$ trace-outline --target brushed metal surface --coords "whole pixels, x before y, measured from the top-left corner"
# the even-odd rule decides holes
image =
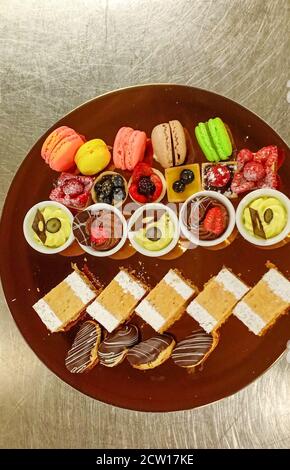
[[[288,91],[287,82],[290,78],[289,60],[290,38],[289,34],[290,0],[76,0],[72,2],[68,0],[2,0],[0,4],[0,193],[1,207],[15,171],[36,139],[61,116],[84,101],[109,90],[138,83],[172,82],[192,85],[210,89],[234,99],[261,115],[290,144]],[[0,447],[131,448],[176,448],[180,447],[233,448],[290,448],[290,367],[283,357],[261,378],[241,392],[223,401],[198,410],[166,414],[146,414],[123,410],[99,403],[76,392],[48,371],[33,354],[20,335],[1,295],[0,304]]]

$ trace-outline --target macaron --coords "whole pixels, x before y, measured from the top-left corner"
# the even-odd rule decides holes
[[[195,129],[195,134],[198,142],[207,160],[215,162],[222,160],[227,160],[231,155],[233,150],[232,145],[231,139],[226,127],[222,120],[218,117],[209,119],[206,123],[199,122]]]
[[[75,156],[75,163],[79,171],[84,175],[94,175],[98,173],[104,169],[109,163],[111,159],[111,155],[109,150],[105,142],[101,139],[92,139],[81,146],[78,150]]]
[[[167,168],[183,164],[185,160],[187,151],[185,132],[181,123],[177,120],[173,120],[168,123],[163,123],[158,125],[153,128],[151,136],[152,144],[155,157],[163,168]]]
[[[79,135],[76,131],[66,126],[61,126],[53,131],[45,140],[42,146],[41,152],[41,156],[50,167],[52,169],[59,172],[68,171],[74,167],[74,158],[77,151],[84,142],[85,141],[84,137]]]
[[[113,159],[115,167],[119,169],[133,171],[136,165],[144,159],[145,151],[146,149],[147,137],[145,132],[139,130],[135,130],[129,127],[123,127],[119,129],[119,130],[115,138],[113,149]]]

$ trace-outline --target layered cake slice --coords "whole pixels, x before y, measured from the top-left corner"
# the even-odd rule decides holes
[[[223,268],[217,275],[211,278],[209,282],[205,284],[203,291],[191,302],[187,308],[188,314],[197,321],[202,328],[208,333],[216,331],[220,326],[230,315],[234,306],[248,291],[249,287],[230,271],[226,268]]]
[[[161,333],[168,329],[175,321],[179,319],[184,312],[188,301],[197,293],[197,289],[176,270],[171,269],[165,276],[136,308],[136,313],[152,327],[156,331]]]
[[[87,310],[88,314],[102,325],[110,332],[130,318],[138,303],[148,291],[148,287],[127,271],[122,269],[102,292],[92,304],[88,306]]]
[[[74,265],[74,271],[70,274],[59,284],[49,292],[41,299],[32,306],[42,321],[51,333],[55,332],[67,330],[76,323],[84,312],[89,303],[94,300],[101,289],[101,286],[93,285],[85,274]]]
[[[273,325],[280,315],[286,313],[290,306],[290,283],[276,268],[271,268],[262,278],[235,307],[233,313],[237,317],[255,334],[261,336]]]

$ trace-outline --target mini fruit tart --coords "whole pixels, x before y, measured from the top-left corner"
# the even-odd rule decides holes
[[[231,190],[239,195],[240,194],[257,189],[261,189],[265,188],[276,189],[279,187],[280,180],[279,179],[278,170],[283,163],[285,156],[284,150],[272,145],[262,148],[255,153],[247,149],[242,149],[237,156],[237,171],[235,172],[233,180],[231,184]]]
[[[143,204],[155,202],[160,202],[164,198],[166,191],[166,182],[164,177],[160,171],[153,168],[149,165],[145,163],[139,163],[136,167],[129,181],[129,192],[131,199],[135,202],[139,204]]]
[[[201,190],[200,173],[199,164],[189,164],[181,166],[178,167],[168,168],[165,170],[165,174],[167,186],[167,191],[168,201],[173,203],[184,202],[188,197]]]
[[[88,176],[75,175],[67,173],[61,173],[55,184],[55,186],[52,190],[49,196],[50,200],[60,203],[72,209],[81,210],[85,208],[89,204],[91,200],[91,188],[92,188],[94,179],[92,177]]]
[[[104,172],[95,179],[91,192],[92,198],[94,202],[99,203],[105,203],[119,207],[124,203],[128,195],[128,187],[126,179],[117,172],[109,171]]]
[[[237,164],[234,160],[230,162],[210,163],[206,163],[202,164],[202,190],[210,190],[218,192],[224,195],[229,198],[236,198],[237,194],[231,190],[231,185],[232,181],[236,170],[237,170]]]

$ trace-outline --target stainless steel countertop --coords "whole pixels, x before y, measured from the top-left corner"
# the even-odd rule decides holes
[[[2,205],[15,171],[36,139],[61,116],[88,99],[107,91],[134,84],[156,82],[171,82],[208,88],[238,101],[263,117],[290,144],[290,106],[287,102],[287,82],[290,78],[289,60],[290,40],[290,0],[74,0],[2,0],[0,4],[0,71],[1,83],[0,126],[0,199]],[[131,448],[176,448],[180,447],[193,448],[251,448],[290,448],[290,368],[284,357],[261,378],[241,392],[221,402],[197,410],[167,414],[147,414],[123,410],[99,403],[76,392],[46,369],[23,340],[10,315],[2,295],[0,309],[0,447]]]

